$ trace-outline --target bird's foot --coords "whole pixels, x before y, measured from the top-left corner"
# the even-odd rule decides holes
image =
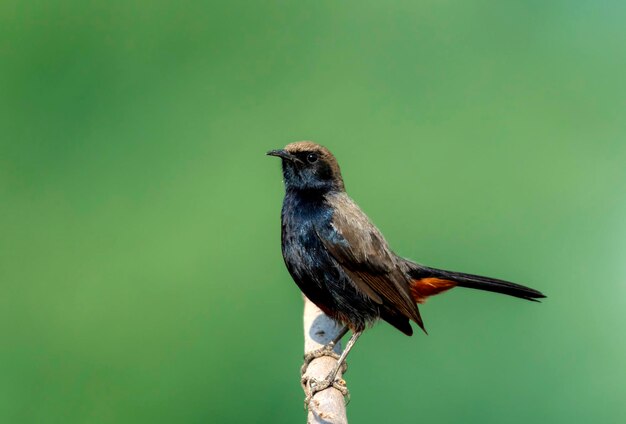
[[[301,368],[301,376],[304,376],[309,365],[313,360],[322,357],[327,356],[338,360],[341,356],[334,351],[335,344],[332,342],[318,349],[309,352],[304,355],[304,362]],[[343,375],[347,370],[347,363],[343,362],[341,370]]]
[[[345,381],[341,378],[330,379],[330,375],[323,380],[317,380],[312,377],[309,381],[308,388],[309,389],[305,390],[307,394],[304,401],[305,409],[308,409],[310,402],[315,394],[329,388],[334,388],[341,392],[344,397],[346,405],[350,402],[350,394]]]

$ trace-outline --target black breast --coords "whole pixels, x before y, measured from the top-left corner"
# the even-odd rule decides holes
[[[374,322],[380,315],[379,306],[358,290],[333,257],[326,250],[318,236],[316,228],[329,228],[333,215],[333,209],[326,203],[323,192],[288,191],[283,204],[282,217],[282,252],[287,267],[292,277],[303,293],[314,303],[330,316],[354,329],[363,329],[367,325]]]

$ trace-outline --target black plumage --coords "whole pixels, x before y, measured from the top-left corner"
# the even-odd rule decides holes
[[[285,195],[282,211],[282,252],[287,269],[298,286],[307,297],[328,315],[349,328],[354,334],[350,347],[366,327],[381,319],[408,335],[412,335],[411,320],[424,329],[417,305],[428,297],[457,286],[496,292],[530,300],[546,297],[539,291],[506,281],[427,267],[398,256],[392,251],[383,236],[346,192],[337,161],[327,148],[311,142],[298,142],[287,145],[284,149],[269,151],[268,155],[281,157],[285,189]]]

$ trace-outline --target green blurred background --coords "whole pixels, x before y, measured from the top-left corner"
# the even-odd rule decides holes
[[[353,396],[347,412],[352,422],[481,423],[626,423],[626,15],[626,3],[615,1],[315,1],[311,2],[77,1],[8,1],[0,5],[0,423],[134,423],[305,422],[299,378],[302,351],[301,296],[283,266],[279,244],[279,217],[283,191],[278,161],[263,154],[295,140],[310,139],[326,145],[339,157],[348,190],[400,254],[430,265],[509,279],[543,290],[550,297],[540,305],[485,293],[456,290],[429,301],[421,310],[430,334],[407,338],[384,323],[367,332],[352,355],[347,380]]]

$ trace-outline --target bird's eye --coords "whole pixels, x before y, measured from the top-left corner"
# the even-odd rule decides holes
[[[313,163],[317,161],[318,159],[318,158],[317,154],[313,153],[309,153],[307,156],[307,160],[309,163]]]

